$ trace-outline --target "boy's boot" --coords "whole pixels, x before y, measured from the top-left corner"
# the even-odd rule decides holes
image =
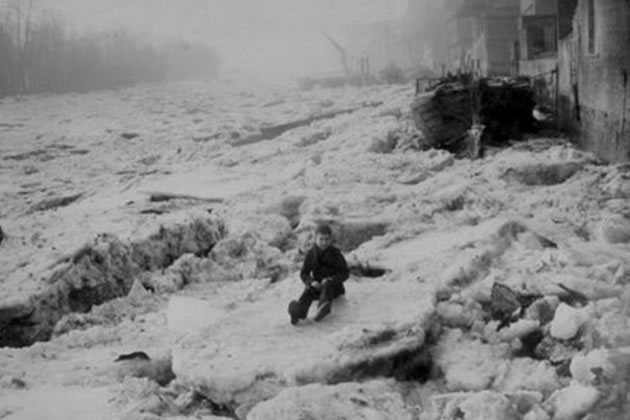
[[[318,322],[328,315],[331,311],[331,308],[332,304],[330,300],[324,300],[319,303],[317,310],[317,312],[314,318],[314,321]]]
[[[291,319],[291,323],[292,325],[296,325],[301,317],[301,311],[302,313],[299,303],[295,300],[294,300],[289,303],[288,310]]]

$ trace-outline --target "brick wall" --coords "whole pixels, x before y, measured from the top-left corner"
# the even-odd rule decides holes
[[[574,33],[567,36],[567,38],[560,40],[558,51],[558,91],[559,95],[558,102],[558,112],[559,122],[562,129],[571,135],[572,138],[576,138],[579,131],[579,119],[578,102],[576,96],[580,92],[573,89],[574,84],[577,88],[577,68],[573,68],[572,62],[578,59],[574,53],[578,46],[577,38],[577,34]]]
[[[577,34],[573,39],[573,48],[580,56],[575,64],[577,71],[577,83],[579,99],[579,108],[578,141],[584,147],[595,152],[604,160],[613,162],[630,161],[630,61],[630,3],[626,0],[593,0],[595,30],[590,33],[594,34],[594,51],[589,51],[589,31],[588,0],[580,0],[575,18]]]

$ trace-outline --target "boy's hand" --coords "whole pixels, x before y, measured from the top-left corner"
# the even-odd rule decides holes
[[[322,285],[318,282],[313,281],[310,283],[310,287],[311,287],[318,290],[321,289]]]

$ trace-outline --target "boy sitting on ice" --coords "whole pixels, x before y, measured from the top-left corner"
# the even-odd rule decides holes
[[[346,293],[343,283],[349,276],[349,270],[345,259],[339,249],[332,245],[332,229],[326,223],[317,227],[315,233],[315,245],[307,252],[300,275],[306,287],[298,300],[291,301],[289,305],[289,312],[293,326],[300,320],[307,317],[308,311],[313,300],[319,300],[317,311],[314,320],[319,321],[331,312],[332,300]]]

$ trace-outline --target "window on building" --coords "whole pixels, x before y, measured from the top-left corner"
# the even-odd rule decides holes
[[[534,57],[541,54],[541,53],[545,52],[546,48],[545,39],[545,32],[543,28],[539,26],[532,26],[529,31],[532,51]]]
[[[527,55],[527,59],[533,59],[556,54],[557,49],[556,34],[556,26],[555,17],[536,17],[528,18],[525,22],[526,27]]]
[[[588,0],[587,3],[588,10],[587,11],[587,16],[588,22],[587,20],[588,38],[588,51],[591,55],[596,53],[596,44],[595,35],[596,37],[595,28],[595,0]]]

